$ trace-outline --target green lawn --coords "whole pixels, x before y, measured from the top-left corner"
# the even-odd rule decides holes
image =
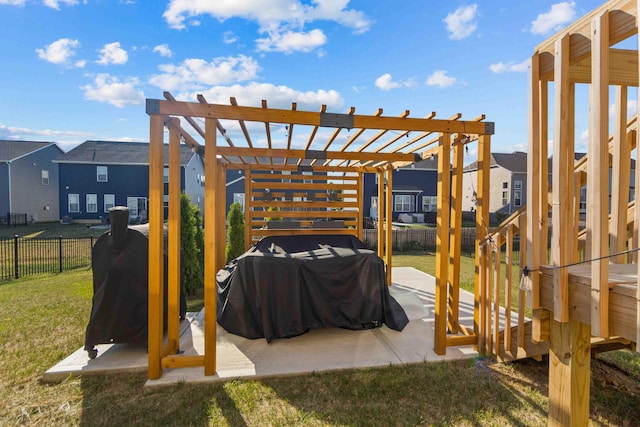
[[[60,384],[52,385],[40,383],[42,373],[82,345],[91,304],[92,286],[90,269],[84,269],[56,275],[46,275],[0,284],[0,402],[0,425],[76,425],[259,426],[408,426],[427,425],[450,426],[544,426],[547,421],[547,362],[524,361],[512,364],[498,364],[489,359],[480,358],[470,361],[423,363],[401,367],[395,366],[263,380],[237,380],[215,385],[181,384],[149,392],[142,391],[146,375],[113,375],[78,379],[70,378]],[[611,375],[612,360],[606,363],[594,360],[591,415],[594,425],[640,425],[640,377],[637,370],[621,379]],[[636,354],[617,351],[624,366],[640,367]],[[399,266],[412,258],[394,257],[394,263]]]

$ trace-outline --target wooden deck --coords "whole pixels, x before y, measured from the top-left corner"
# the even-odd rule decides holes
[[[635,342],[637,335],[637,307],[636,292],[638,284],[637,275],[638,266],[634,264],[609,264],[609,317],[610,335],[621,337]],[[571,318],[590,325],[591,309],[591,269],[589,263],[575,266],[568,267],[569,279],[569,307]],[[553,307],[552,266],[544,266],[540,289],[540,301],[543,308],[552,311]]]

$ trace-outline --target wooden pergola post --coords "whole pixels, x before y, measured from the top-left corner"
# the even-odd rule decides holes
[[[388,286],[392,285],[392,270],[391,272],[393,247],[392,240],[392,222],[393,200],[393,168],[390,167],[385,170],[386,184],[385,218],[386,239],[385,254],[386,276]]]
[[[216,138],[217,120],[212,118],[205,118],[205,147],[206,151],[205,168],[204,227],[205,231],[204,242],[204,310],[205,322],[204,345],[205,349],[204,360],[204,375],[214,375],[216,371],[216,351],[217,305],[216,301],[217,295],[217,286],[216,281],[217,247],[227,241],[218,233],[217,224],[221,210],[217,208],[216,192],[218,188],[217,182],[219,178],[217,167],[217,146]]]
[[[474,331],[476,335],[482,335],[480,320],[480,310],[486,308],[481,303],[480,274],[481,266],[480,259],[485,251],[481,251],[481,241],[489,234],[490,208],[490,164],[491,160],[490,141],[490,137],[486,135],[481,135],[478,140],[477,178],[476,201],[476,226],[475,249],[474,301]],[[483,283],[490,282],[487,278]],[[487,260],[483,266],[487,266]]]
[[[168,195],[169,199],[168,214],[168,232],[167,259],[168,265],[167,320],[167,345],[162,355],[177,354],[179,347],[179,306],[180,284],[180,225],[181,221],[180,188],[181,177],[180,170],[180,143],[179,118],[172,118],[169,127],[169,172]]]
[[[464,162],[464,153],[465,147],[462,139],[467,136],[458,134],[454,142],[453,149],[453,172],[451,182],[451,192],[452,196],[451,211],[451,224],[452,232],[450,238],[449,261],[450,265],[449,270],[448,327],[451,332],[458,332],[460,328],[459,321],[459,301],[460,267],[462,224],[463,221],[462,212],[463,176]]]
[[[163,328],[163,284],[164,280],[163,263],[163,229],[164,209],[163,205],[164,147],[163,139],[164,129],[164,117],[153,114],[150,118],[150,149],[149,172],[149,202],[148,207],[149,233],[148,298],[148,379],[159,379],[162,374],[161,362],[162,356]]]
[[[451,146],[451,135],[442,133],[440,137],[438,149],[437,218],[436,247],[436,270],[435,303],[434,342],[434,351],[440,355],[446,354],[447,320],[447,291],[449,284],[448,278],[449,266],[450,223],[451,195],[451,172],[450,168]]]
[[[378,206],[377,211],[378,218],[377,225],[377,253],[380,258],[384,258],[385,234],[385,225],[384,220],[386,212],[385,207],[385,177],[384,172],[380,167],[375,174],[378,180],[377,193]]]

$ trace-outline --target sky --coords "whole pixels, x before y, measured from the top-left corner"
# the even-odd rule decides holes
[[[529,61],[536,45],[601,4],[602,0],[549,1],[545,0],[517,1],[492,0],[472,2],[433,0],[65,0],[0,0],[0,50],[3,60],[0,69],[0,139],[54,141],[66,152],[86,140],[149,141],[149,118],[145,111],[145,99],[163,99],[163,91],[169,91],[179,100],[197,102],[196,94],[203,94],[209,103],[229,104],[229,97],[235,97],[240,105],[259,106],[264,98],[270,107],[289,109],[295,101],[299,110],[318,111],[324,103],[328,112],[343,113],[353,106],[357,114],[370,115],[382,107],[384,116],[398,116],[408,109],[411,117],[423,117],[436,111],[436,118],[445,119],[459,112],[466,121],[485,113],[487,121],[495,122],[492,152],[526,151],[529,86]],[[239,130],[237,125],[227,124],[230,134]],[[579,127],[577,135],[587,138]]]

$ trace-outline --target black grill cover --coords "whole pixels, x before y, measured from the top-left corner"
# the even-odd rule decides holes
[[[123,230],[105,233],[96,241],[92,253],[93,287],[94,292],[89,323],[86,330],[85,343],[85,350],[91,351],[96,344],[113,343],[146,343],[148,338],[148,225],[134,226],[135,229],[127,228],[125,223]],[[166,326],[167,276],[167,259],[165,246],[164,265],[164,323]],[[186,301],[181,288],[180,295],[180,317],[184,318],[186,311]]]
[[[357,330],[378,327],[384,324],[395,330],[402,330],[409,321],[403,309],[389,293],[387,285],[383,262],[373,251],[365,249],[363,243],[352,235],[311,235],[307,236],[276,236],[263,238],[251,250],[234,260],[217,274],[218,292],[218,323],[229,332],[249,338],[264,338],[269,342],[277,338],[293,337],[304,333],[313,328],[333,326]]]

